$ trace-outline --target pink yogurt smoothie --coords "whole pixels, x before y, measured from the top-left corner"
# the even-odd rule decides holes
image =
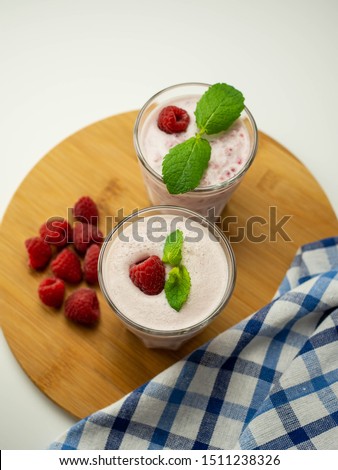
[[[147,347],[156,347],[176,349],[185,341],[196,334],[210,322],[214,315],[218,314],[231,294],[234,283],[235,273],[234,259],[231,248],[222,236],[216,239],[210,228],[181,215],[182,209],[169,207],[168,211],[172,213],[163,215],[155,207],[143,211],[143,213],[155,214],[137,220],[137,216],[122,223],[123,231],[115,230],[106,240],[101,250],[99,265],[99,277],[100,285],[108,301],[125,325],[142,340]],[[164,291],[156,295],[147,295],[133,284],[129,276],[130,266],[152,255],[162,258],[166,236],[178,228],[184,234],[183,252],[183,263],[189,272],[191,280],[191,288],[188,299],[179,312],[173,309],[169,304]],[[172,267],[166,264],[166,277]]]
[[[192,95],[172,100],[156,108],[150,113],[145,122],[140,137],[140,144],[146,159],[148,163],[158,175],[162,176],[162,162],[164,157],[173,146],[182,142],[195,135],[198,131],[195,121],[195,117],[194,112],[200,96],[196,95]],[[209,136],[203,135],[211,143],[211,155],[208,167],[205,172],[198,188],[205,188],[220,184],[236,175],[244,167],[250,156],[251,146],[250,137],[246,126],[240,117],[229,129],[224,132]],[[190,117],[190,122],[186,131],[181,133],[168,134],[158,128],[157,121],[159,113],[164,107],[169,105],[174,105],[187,111]]]

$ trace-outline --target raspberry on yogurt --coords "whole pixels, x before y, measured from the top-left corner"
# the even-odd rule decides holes
[[[167,134],[171,134],[185,132],[188,126],[190,121],[190,117],[186,110],[175,106],[167,106],[162,109],[158,117],[157,122],[158,127]]]

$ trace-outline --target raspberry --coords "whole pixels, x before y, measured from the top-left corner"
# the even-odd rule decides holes
[[[57,308],[61,307],[64,298],[65,290],[65,285],[62,279],[54,278],[46,278],[41,281],[39,285],[38,292],[40,299],[44,304],[48,306]]]
[[[159,257],[154,255],[149,257],[141,262],[131,265],[129,269],[129,274],[130,278],[136,287],[137,287],[147,295],[157,295],[163,290],[165,282],[165,268],[163,263]]]
[[[43,238],[39,237],[33,237],[26,240],[25,244],[29,257],[28,265],[33,269],[37,270],[45,268],[49,262],[52,255],[52,251],[50,245],[46,242],[45,242]]]
[[[54,218],[46,221],[40,228],[39,232],[41,237],[48,243],[54,245],[58,247],[64,247],[68,243],[72,241],[72,228],[68,222],[68,221],[62,218]]]
[[[96,225],[88,224],[89,223],[76,222],[73,229],[73,237],[74,245],[76,249],[80,254],[84,254],[87,250],[90,245],[94,243],[99,244],[103,243],[103,236],[101,232]]]
[[[82,196],[75,204],[73,210],[74,219],[75,218],[83,223],[90,223],[97,226],[98,220],[98,210],[95,202],[88,196]]]
[[[82,277],[82,272],[80,260],[76,254],[68,248],[64,248],[51,263],[52,273],[57,277],[67,282],[75,284],[81,281]]]
[[[100,250],[100,246],[93,244],[87,250],[85,255],[83,267],[84,277],[87,283],[92,284],[97,283],[98,279],[98,269],[97,269]]]
[[[178,133],[186,131],[190,121],[190,118],[186,110],[175,106],[167,106],[161,110],[160,114],[159,114],[157,123],[159,128],[163,131],[169,134]]]
[[[93,289],[89,288],[80,288],[75,291],[66,299],[65,306],[65,316],[71,320],[75,322],[80,323],[86,325],[91,325],[97,322],[100,316],[100,309],[98,299],[96,293]]]

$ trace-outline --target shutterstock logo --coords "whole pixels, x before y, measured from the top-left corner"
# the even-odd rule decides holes
[[[213,209],[209,210],[207,218],[212,225],[217,225],[225,235],[231,243],[240,243],[247,240],[252,243],[275,242],[281,240],[285,242],[293,241],[288,232],[288,224],[293,215],[279,215],[277,206],[270,206],[266,217],[259,215],[252,215],[245,220],[237,215],[216,216]],[[103,235],[97,226],[97,221],[81,221],[85,223],[76,222],[74,226],[74,235],[77,241],[85,243],[96,242],[101,242],[104,235],[108,235],[118,223],[133,215],[133,225],[131,235],[125,237],[123,231],[118,235],[122,241],[128,242],[130,236],[135,240],[141,242],[145,230],[139,231],[139,224],[143,219],[143,213],[137,214],[140,209],[136,208],[127,214],[122,207],[114,215],[100,218],[100,225]],[[212,234],[212,230],[206,232],[202,230],[199,224],[199,217],[192,217],[175,216],[169,220],[159,212],[156,216],[150,216],[147,220],[147,237],[150,241],[157,242],[164,241],[167,235],[177,229],[182,222],[189,233],[189,242],[199,242],[207,232]],[[47,222],[48,228],[47,237],[49,242],[56,243],[63,239],[66,243],[72,240],[71,235],[72,230],[62,217],[51,217]],[[69,221],[72,217],[72,209],[68,209]],[[82,225],[86,230],[80,230]]]

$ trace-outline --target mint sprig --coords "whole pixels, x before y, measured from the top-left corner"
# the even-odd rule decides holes
[[[166,297],[171,307],[178,311],[180,310],[183,305],[186,301],[189,295],[191,284],[190,276],[185,266],[184,265],[180,265],[173,268],[169,273],[169,275],[164,287],[165,291]]]
[[[162,172],[163,180],[170,194],[181,194],[195,189],[199,184],[210,160],[211,150],[210,144],[206,139],[202,138],[203,134],[212,135],[228,129],[239,117],[244,108],[244,98],[242,93],[230,85],[223,83],[219,83],[209,87],[197,103],[195,113],[196,122],[199,132],[193,137],[171,148],[168,154],[164,157],[162,165]]]
[[[211,153],[211,148],[208,141],[198,136],[192,138],[171,148],[169,152],[164,159],[162,167],[163,180],[170,194],[180,194],[192,190],[197,187],[201,179],[206,168],[207,168]]]
[[[178,229],[168,235],[165,242],[162,261],[171,265],[172,267],[171,271],[170,271],[164,287],[166,297],[170,306],[178,312],[181,308],[186,301],[189,295],[191,286],[191,282],[189,273],[186,267],[181,263],[182,259],[182,252],[184,237],[183,232]]]
[[[242,93],[231,86],[224,83],[219,83],[210,87],[202,96],[197,104],[195,112],[196,122],[201,134],[205,133],[209,135],[218,133],[227,129],[239,118],[244,108],[244,97]]]
[[[169,263],[171,266],[175,266],[179,265],[182,260],[182,255],[183,239],[184,239],[182,230],[177,229],[169,235],[167,237],[165,243],[162,261],[165,263]]]

